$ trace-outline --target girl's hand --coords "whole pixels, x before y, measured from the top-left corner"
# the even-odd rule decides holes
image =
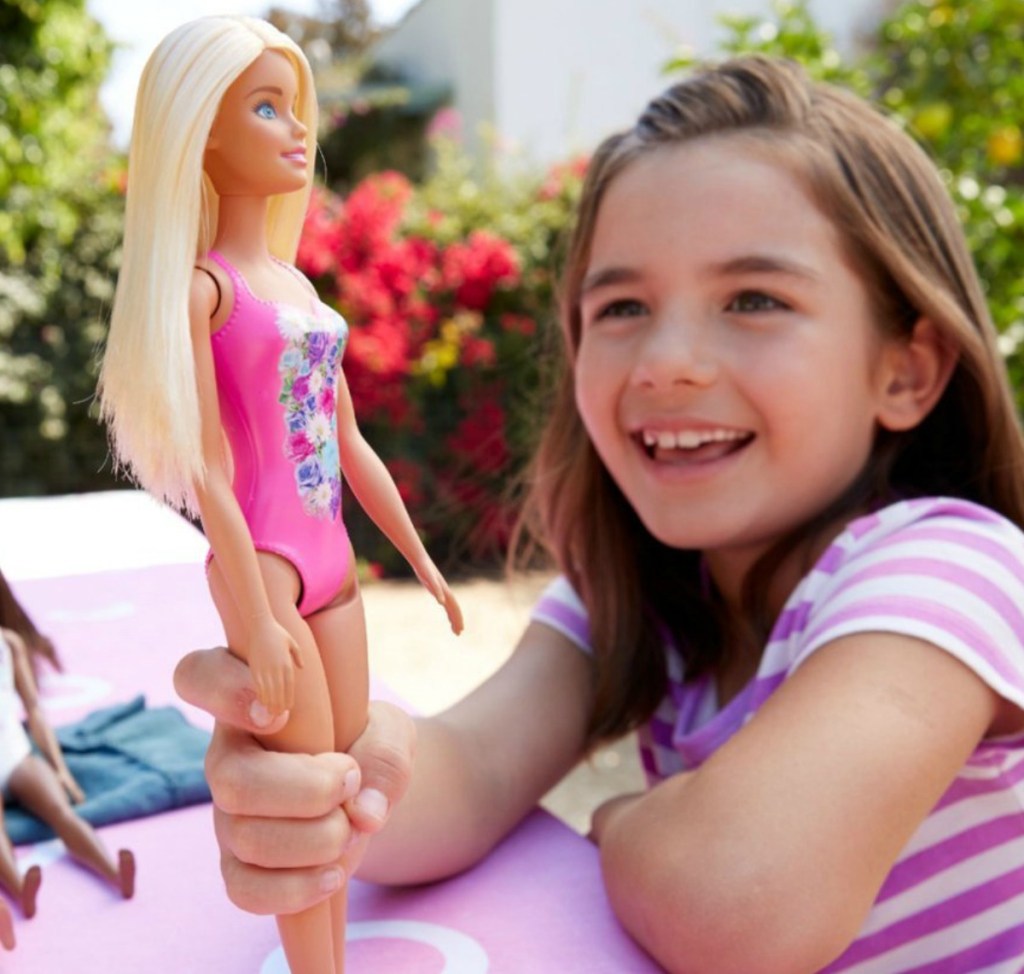
[[[230,899],[241,908],[259,914],[285,914],[305,909],[327,898],[353,872],[366,847],[367,836],[380,830],[409,783],[416,731],[409,716],[391,705],[371,701],[367,728],[347,754],[333,753],[309,755],[267,751],[252,735],[273,733],[285,725],[284,716],[269,717],[257,699],[251,671],[223,648],[190,653],[175,670],[175,687],[181,698],[213,715],[218,720],[206,760],[206,774],[213,794],[216,833],[222,854],[222,870]]]
[[[85,799],[85,793],[66,767],[57,770],[56,774],[59,782],[73,804],[81,804]]]
[[[452,630],[456,635],[460,634],[464,628],[462,611],[453,593],[441,573],[433,563],[428,560],[427,564],[420,568],[415,568],[417,577],[421,583],[434,597],[445,610]]]
[[[247,649],[247,663],[252,673],[258,699],[271,715],[277,715],[292,708],[294,700],[294,666],[303,667],[297,644],[290,634],[275,620],[271,618],[254,626]]]

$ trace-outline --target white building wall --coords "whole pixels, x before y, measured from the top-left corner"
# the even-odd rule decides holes
[[[609,132],[628,125],[649,99],[667,84],[663,66],[683,44],[703,55],[713,55],[722,32],[717,20],[722,13],[763,14],[770,10],[769,0],[422,0],[379,47],[380,59],[401,66],[414,80],[449,83],[470,151],[480,150],[480,126],[492,127],[501,142],[540,164],[562,159],[575,152],[589,150]],[[832,32],[843,49],[850,50],[856,37],[870,28],[883,5],[883,0],[811,0],[817,22]]]

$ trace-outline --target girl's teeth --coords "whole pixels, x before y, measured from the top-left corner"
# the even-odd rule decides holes
[[[694,431],[690,430],[676,432],[666,431],[653,431],[643,430],[642,439],[645,446],[663,449],[695,449],[707,443],[729,441],[742,439],[744,435],[740,431],[722,430]]]

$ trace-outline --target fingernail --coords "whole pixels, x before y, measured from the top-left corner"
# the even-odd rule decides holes
[[[329,893],[335,892],[343,886],[344,876],[342,870],[335,868],[331,868],[322,873],[320,879],[320,888],[322,892]]]
[[[258,727],[267,727],[272,721],[272,716],[267,708],[256,698],[251,704],[249,710],[249,715],[252,722]]]
[[[389,802],[383,793],[375,789],[364,789],[357,796],[354,803],[357,808],[365,814],[382,821],[386,818],[389,808]]]
[[[359,788],[360,782],[360,774],[357,769],[353,769],[345,774],[343,782],[344,794],[346,798],[356,794]]]

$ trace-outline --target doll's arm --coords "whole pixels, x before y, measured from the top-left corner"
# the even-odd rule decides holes
[[[76,803],[83,801],[85,796],[67,767],[58,741],[43,712],[39,699],[38,689],[34,678],[28,649],[21,637],[15,631],[4,629],[0,633],[11,650],[15,683],[15,687],[25,708],[29,733],[44,757],[53,768],[70,799]]]
[[[429,556],[402,501],[394,481],[386,467],[364,438],[358,428],[348,387],[342,375],[339,383],[337,418],[339,449],[344,477],[362,507],[406,559],[421,582],[446,611],[453,632],[459,634],[464,626],[461,608],[444,578]]]
[[[190,298],[190,321],[201,417],[203,454],[206,474],[203,483],[195,485],[196,497],[204,529],[214,554],[218,570],[223,576],[247,631],[245,645],[231,648],[243,656],[252,671],[260,700],[273,714],[291,708],[294,694],[294,675],[292,662],[301,666],[297,644],[273,616],[249,530],[232,489],[220,416],[210,334],[210,318],[218,299],[216,288],[206,272],[194,271]]]

